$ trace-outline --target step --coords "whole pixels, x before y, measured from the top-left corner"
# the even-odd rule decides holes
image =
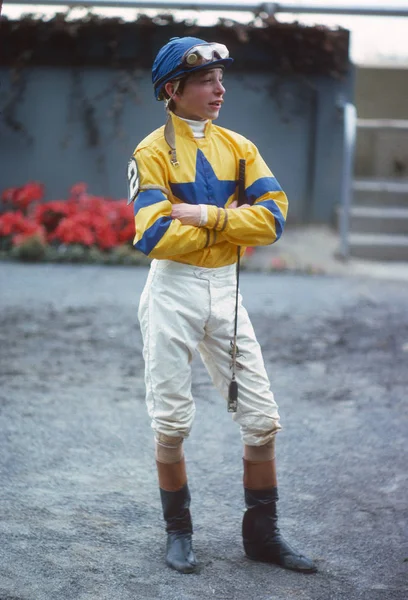
[[[369,178],[371,179],[355,179],[352,184],[353,198],[353,205],[368,206],[380,205],[385,206],[391,205],[397,207],[408,207],[408,179],[403,179],[399,180],[381,179]]]
[[[359,118],[357,121],[357,126],[358,130],[368,129],[369,130],[391,130],[408,131],[408,120],[390,119],[374,119]]]
[[[408,235],[408,208],[392,207],[352,206],[350,212],[350,231],[358,233],[373,233],[396,234],[404,234]]]
[[[408,235],[398,235],[382,234],[378,235],[372,234],[360,234],[352,233],[349,237],[349,241],[350,257],[382,261],[408,261]]]

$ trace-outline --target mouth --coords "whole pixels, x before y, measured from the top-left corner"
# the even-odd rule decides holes
[[[208,104],[212,107],[219,110],[221,107],[223,103],[223,100],[219,100]]]

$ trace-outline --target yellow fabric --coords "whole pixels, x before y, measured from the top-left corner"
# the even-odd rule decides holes
[[[180,262],[210,268],[228,265],[236,261],[238,247],[266,245],[276,242],[282,231],[287,213],[287,198],[254,144],[239,134],[215,125],[210,121],[206,125],[205,138],[194,138],[192,130],[186,122],[172,114],[173,125],[175,130],[178,167],[173,166],[170,161],[170,149],[164,138],[164,126],[154,131],[139,144],[134,153],[138,168],[140,186],[159,186],[170,191],[169,195],[158,189],[142,189],[136,197],[134,205],[136,234],[134,240],[134,246],[152,258],[169,259]],[[173,203],[208,204],[208,221],[205,227],[184,226],[179,221],[170,217]],[[238,165],[241,158],[246,159],[246,173],[245,184],[247,199],[254,206],[237,210],[228,208],[229,204],[237,198]]]

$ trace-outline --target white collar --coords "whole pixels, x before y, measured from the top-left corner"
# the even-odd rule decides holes
[[[204,138],[205,136],[205,127],[208,121],[209,120],[201,121],[193,120],[180,117],[178,117],[187,123],[190,127],[192,130],[194,138]]]

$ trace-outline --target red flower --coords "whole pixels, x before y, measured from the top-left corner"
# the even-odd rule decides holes
[[[31,234],[40,231],[45,231],[40,225],[24,216],[24,215],[20,210],[15,212],[8,212],[0,216],[0,236],[7,236],[17,234]]]
[[[80,196],[87,193],[86,192],[88,187],[86,183],[82,182],[79,182],[75,184],[70,188],[70,195],[74,197]]]
[[[30,219],[26,216],[27,210],[32,204],[42,198],[44,188],[40,183],[31,182],[26,185],[18,188],[9,188],[2,193],[2,200],[13,205],[13,211],[0,216],[0,237],[7,237],[15,243],[20,243],[29,236],[35,234],[48,237],[48,241],[55,241],[65,244],[82,244],[86,246],[96,245],[103,250],[108,250],[119,244],[129,243],[133,240],[135,231],[133,213],[132,208],[128,206],[126,200],[115,200],[92,195],[87,193],[87,184],[80,182],[71,187],[69,200],[57,200],[36,205],[34,210],[30,210]]]
[[[109,225],[105,227],[100,229],[95,232],[95,240],[98,247],[103,250],[107,250],[112,248],[118,245],[117,238],[114,231]]]
[[[9,212],[0,216],[0,236],[5,237],[14,233],[16,224],[21,217],[24,218],[22,213],[15,213]]]
[[[58,226],[53,234],[49,236],[49,240],[57,240],[62,243],[67,244],[82,244],[86,246],[90,246],[94,244],[94,235],[86,223],[81,222],[81,215],[68,217],[61,220]]]
[[[18,191],[19,188],[8,188],[3,191],[1,198],[2,202],[13,204],[15,196]]]
[[[31,204],[42,199],[44,191],[44,187],[42,184],[35,182],[31,182],[21,187],[6,189],[2,194],[1,198],[3,202],[14,205],[21,210],[25,211],[28,207]]]
[[[117,234],[118,243],[123,243],[130,242],[133,240],[135,233],[135,227],[132,207],[128,206],[126,200],[117,200],[110,203],[113,216],[113,226]]]
[[[93,232],[95,237],[95,243],[100,249],[107,250],[117,245],[116,235],[109,220],[106,216],[106,214],[96,214],[92,212],[84,212],[84,219],[86,215],[88,225]]]
[[[131,222],[120,229],[120,230],[117,234],[117,238],[119,243],[121,243],[132,242],[134,238],[135,234],[135,226],[133,222]]]
[[[44,226],[48,234],[52,233],[57,227],[59,223],[62,219],[70,214],[70,205],[69,207],[65,201],[52,201],[37,206],[35,213],[35,220]]]
[[[34,202],[42,199],[44,192],[44,187],[42,184],[35,182],[31,182],[17,189],[14,194],[13,199],[13,203],[23,210],[26,210],[29,205]]]

